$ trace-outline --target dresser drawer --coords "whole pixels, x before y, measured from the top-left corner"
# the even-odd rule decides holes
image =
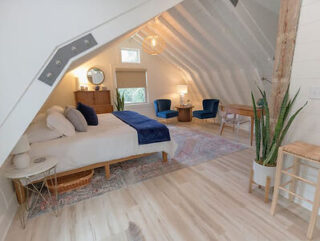
[[[113,107],[111,103],[111,98],[110,91],[108,90],[102,90],[100,91],[75,91],[75,97],[76,103],[80,102],[83,104],[88,105],[94,108],[97,114],[105,113],[109,113],[113,111]]]
[[[110,95],[110,91],[95,91],[94,94],[94,104],[96,105],[100,105],[111,104],[110,102],[111,100]]]
[[[113,111],[113,106],[111,105],[94,105],[93,107],[97,114],[108,113],[114,112]]]
[[[96,104],[94,102],[94,92],[90,91],[78,91],[74,93],[76,94],[75,95],[76,103],[80,102],[86,105],[92,105]]]

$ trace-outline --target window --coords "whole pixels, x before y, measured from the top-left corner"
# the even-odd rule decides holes
[[[140,63],[140,49],[128,48],[122,48],[121,51],[121,62],[124,63]]]
[[[145,93],[145,88],[119,88],[119,91],[121,95],[124,94],[125,103],[128,104],[140,103],[144,103],[146,102]]]
[[[124,99],[126,104],[128,104],[145,103],[147,98],[146,97],[146,70],[140,69],[117,69],[116,72],[117,87],[120,93],[120,94],[124,94]]]

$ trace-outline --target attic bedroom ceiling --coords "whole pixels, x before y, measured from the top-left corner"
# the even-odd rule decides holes
[[[134,39],[140,43],[149,35],[158,33],[166,42],[166,49],[161,56],[182,70],[186,75],[186,79],[197,93],[204,97],[219,98],[222,103],[234,103],[251,104],[250,91],[256,91],[256,86],[265,87],[268,91],[272,85],[266,81],[262,81],[262,77],[271,80],[273,67],[273,59],[276,41],[280,0],[239,0],[235,8],[231,0],[186,0],[161,15],[155,20],[151,21],[133,35]]]
[[[70,64],[77,59],[114,40],[181,2],[183,0],[94,0],[70,0],[62,4],[57,1],[45,0],[41,1],[33,0],[19,2],[7,0],[2,0],[0,4],[0,35],[7,38],[0,38],[0,71],[1,75],[0,102],[0,165],[4,162],[19,139],[52,91],[60,81]],[[59,56],[54,66],[64,69],[58,72],[49,71],[45,73],[46,77],[53,78],[58,81],[49,82],[54,84],[50,86],[39,80],[40,75],[58,49],[88,34],[92,34],[97,44],[90,49],[71,46],[71,50],[81,50],[81,54],[65,56],[68,62],[65,66]],[[87,14],[89,8],[91,14]]]
[[[262,77],[272,79],[273,57],[275,47],[280,0],[239,0],[235,7],[230,0],[185,0],[177,5],[182,0],[142,0],[138,3],[133,0],[125,0],[135,6],[128,10],[128,4],[114,0],[113,4],[122,14],[110,20],[106,21],[106,7],[111,5],[102,0],[97,0],[95,6],[100,15],[94,16],[88,20],[83,17],[82,11],[87,12],[87,5],[92,3],[88,0],[83,0],[79,3],[74,0],[66,6],[74,8],[72,20],[69,12],[61,5],[48,0],[39,4],[27,4],[19,6],[21,13],[18,20],[14,11],[8,11],[0,17],[4,18],[3,26],[19,26],[14,34],[9,27],[3,28],[1,34],[10,36],[1,40],[1,46],[11,46],[15,51],[3,47],[0,61],[3,74],[1,98],[0,133],[0,164],[5,160],[17,141],[58,82],[51,87],[38,80],[39,70],[42,64],[50,59],[50,54],[55,47],[76,39],[69,36],[81,36],[89,25],[92,34],[97,40],[96,50],[103,45],[137,28],[132,38],[141,44],[145,37],[151,34],[157,34],[166,40],[166,49],[160,56],[181,70],[190,86],[194,103],[208,97],[220,99],[221,103],[237,103],[250,104],[250,90],[257,91],[255,87],[265,85],[267,91],[271,86],[266,82],[262,82]],[[21,21],[47,5],[51,5],[57,11],[61,10],[61,15],[59,19],[49,17],[31,24],[27,21]],[[53,26],[66,19],[66,22],[58,28],[51,29],[43,26]],[[14,66],[20,66],[18,74],[12,75],[10,70]],[[150,21],[145,24],[140,25],[162,12],[156,21]],[[4,11],[6,6],[12,7],[9,1],[5,1],[4,8],[0,8]],[[78,28],[69,28],[75,23]],[[30,54],[35,49],[40,52]],[[44,40],[46,35],[50,42]],[[15,45],[11,45],[9,41],[13,41]],[[63,72],[58,76],[61,80]],[[20,83],[14,86],[10,83]],[[101,25],[102,18],[105,22]],[[84,55],[91,52],[87,51]]]

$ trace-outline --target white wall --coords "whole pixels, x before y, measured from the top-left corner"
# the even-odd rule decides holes
[[[55,84],[51,87],[37,80],[40,73],[58,46],[63,45],[89,32],[94,36],[98,43],[96,47],[87,51],[71,60],[72,61],[111,41],[132,29],[140,25],[176,4],[182,0],[124,0],[120,1],[114,0],[96,0],[46,1],[38,1],[34,0],[28,1],[17,0],[17,1],[4,0],[0,2],[0,71],[1,75],[0,102],[0,165],[4,162],[17,141],[63,75],[68,67],[62,72]]]
[[[7,232],[15,215],[17,209],[17,205],[16,196],[14,191],[12,182],[6,178],[0,175],[0,241],[4,240]]]
[[[301,92],[293,109],[296,109],[302,105],[307,101],[309,101],[308,105],[296,119],[287,136],[286,143],[287,143],[299,140],[318,145],[320,145],[320,99],[314,99],[310,100],[310,89],[316,87],[320,88],[320,31],[319,33],[320,25],[320,1],[308,0],[304,0],[302,6],[298,31],[297,36],[295,52],[293,63],[291,81],[291,87],[290,92],[292,97],[298,89],[301,88]],[[314,188],[309,185],[306,185],[299,183],[297,192],[311,200],[313,200]],[[309,168],[302,168],[300,175],[302,175],[314,181],[316,180],[317,173],[313,170]],[[310,208],[309,204],[304,202],[298,201],[306,207]]]
[[[126,105],[126,110],[133,110],[151,117],[154,117],[153,100],[160,98],[168,98],[172,99],[172,108],[179,103],[179,97],[176,90],[176,84],[185,84],[184,75],[180,70],[159,56],[152,56],[146,53],[141,49],[141,45],[134,40],[130,38],[126,40],[121,40],[114,43],[109,47],[103,49],[89,60],[69,71],[57,86],[41,109],[41,113],[54,104],[58,104],[63,106],[70,105],[75,105],[74,95],[73,93],[77,87],[75,76],[77,72],[83,73],[84,79],[88,69],[95,66],[104,71],[105,75],[105,80],[103,85],[110,89],[113,97],[116,86],[114,72],[116,68],[143,68],[147,70],[147,87],[148,103],[131,105]],[[141,64],[121,64],[120,51],[121,47],[128,48],[140,48],[141,58]],[[94,88],[91,85],[90,88]]]

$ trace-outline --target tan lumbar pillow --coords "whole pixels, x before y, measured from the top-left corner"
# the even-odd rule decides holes
[[[64,114],[67,119],[72,123],[75,128],[76,131],[82,132],[86,132],[88,128],[88,124],[87,124],[86,120],[80,111],[79,111],[73,107],[71,107],[69,106],[65,108]]]

